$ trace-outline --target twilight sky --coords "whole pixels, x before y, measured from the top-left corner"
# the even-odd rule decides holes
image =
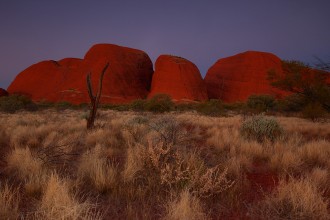
[[[324,0],[187,0],[99,0],[95,1],[89,0],[0,0],[0,87],[7,88],[17,74],[31,65],[43,60],[57,60],[67,57],[75,57],[82,58],[89,48],[95,43],[111,43],[138,49],[146,51],[154,63],[159,54],[170,54],[180,56],[188,59],[197,65],[204,77],[210,66],[219,59],[249,50],[255,50],[273,53],[283,59],[293,59],[315,64],[314,55],[330,62],[330,0]]]

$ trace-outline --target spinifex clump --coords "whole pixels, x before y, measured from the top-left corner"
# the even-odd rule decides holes
[[[283,134],[283,130],[279,123],[274,119],[272,118],[268,118],[260,116],[256,116],[244,122],[243,123],[240,130],[241,134],[247,139],[250,139],[255,140],[259,142],[262,142],[267,139],[268,140],[273,141]]]

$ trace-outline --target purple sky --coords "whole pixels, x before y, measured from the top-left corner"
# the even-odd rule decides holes
[[[179,56],[189,59],[197,65],[204,76],[210,66],[220,58],[233,55],[248,50],[256,50],[274,53],[283,59],[293,59],[311,63],[315,62],[314,56],[318,56],[326,61],[330,61],[330,0],[275,0],[271,1],[259,0],[172,0],[130,0],[95,1],[89,0],[56,0],[52,1],[42,0],[0,0],[0,87],[7,88],[16,75],[29,66],[42,60],[57,60],[67,57],[75,57],[82,58],[89,48],[95,43],[111,43],[134,48],[146,51],[154,62],[160,54],[170,54]]]

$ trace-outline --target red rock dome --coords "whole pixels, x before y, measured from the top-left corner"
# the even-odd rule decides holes
[[[267,79],[268,73],[270,70],[274,70],[279,73],[283,73],[282,68],[281,60],[276,56],[270,53],[252,51],[249,51],[218,60],[208,71],[204,80],[206,84],[209,98],[220,99],[226,102],[246,101],[248,97],[254,94],[267,94],[272,95],[278,98],[283,96],[284,92],[272,87]]]
[[[60,89],[64,79],[65,79],[65,73],[61,70],[61,66],[55,61],[43,61],[29,67],[18,75],[17,75],[15,79],[8,88],[9,93],[14,93],[26,95],[30,97],[34,100],[41,100],[56,101],[54,98],[56,97],[57,93]]]
[[[137,99],[146,98],[149,92],[153,71],[153,65],[148,55],[144,52],[139,50],[107,44],[99,44],[92,47],[85,56],[84,60],[92,73],[92,78],[95,88],[97,87],[99,76],[107,61],[110,63],[108,70],[104,77],[103,86],[103,97],[106,102],[117,103],[128,102]]]
[[[148,97],[151,97],[157,94],[167,94],[171,96],[173,100],[178,101],[183,101],[187,100],[192,101],[202,101],[208,99],[206,87],[199,71],[195,64],[183,58],[167,55],[161,55],[157,60],[155,64],[155,71],[152,80],[150,93]]]
[[[0,88],[0,97],[4,96],[8,96],[8,92],[4,89]]]
[[[86,85],[86,74],[92,72],[92,82],[94,90],[97,91],[100,73],[108,61],[110,65],[104,77],[101,102],[106,103],[122,103],[129,102],[135,99],[147,97],[153,72],[152,63],[149,57],[145,52],[139,50],[108,44],[96,44],[86,54],[84,59],[66,58],[59,61],[44,61],[31,66],[19,74],[11,84],[7,90],[11,93],[16,93],[28,95],[35,101],[45,100],[54,102],[63,101],[67,101],[76,104],[89,102]]]

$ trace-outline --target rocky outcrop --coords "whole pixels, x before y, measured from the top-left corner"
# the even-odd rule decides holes
[[[167,94],[172,97],[173,101],[203,101],[208,99],[206,87],[199,71],[195,64],[183,58],[167,55],[161,55],[157,60],[155,64],[155,71],[152,80],[150,93],[148,97],[151,97],[157,94]]]
[[[272,87],[268,79],[268,72],[272,70],[282,74],[282,69],[281,60],[276,56],[270,53],[252,51],[248,51],[236,55],[218,60],[208,71],[205,78],[209,98],[220,99],[226,102],[231,102],[246,101],[248,97],[254,94],[268,94],[278,98],[284,96],[285,92]]]
[[[109,62],[110,66],[104,76],[101,103],[125,103],[137,99],[147,97],[153,72],[152,62],[149,57],[145,52],[138,50],[110,44],[96,44],[87,53],[83,59],[70,58],[66,58],[59,61],[44,61],[31,66],[19,74],[11,84],[7,90],[11,93],[17,93],[27,95],[35,101],[47,100],[52,102],[67,101],[76,104],[89,102],[86,85],[86,74],[92,72],[92,84],[96,90],[100,74],[104,66]]]

